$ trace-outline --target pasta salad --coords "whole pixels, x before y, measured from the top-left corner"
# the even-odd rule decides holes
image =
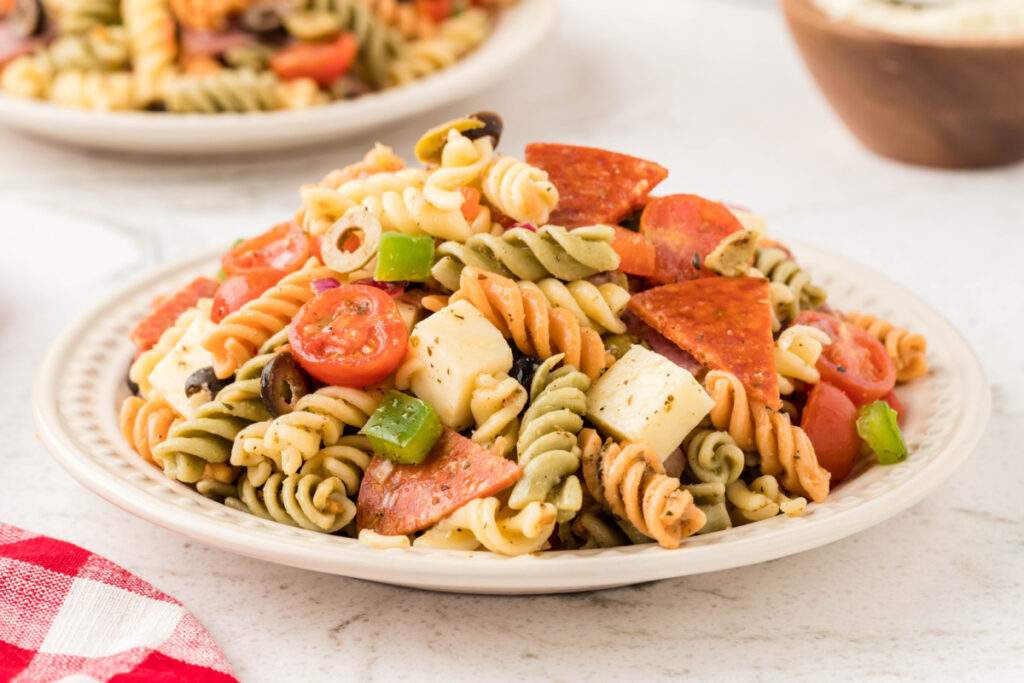
[[[91,110],[156,110],[183,113],[247,112],[305,108],[410,83],[452,65],[475,49],[488,36],[497,10],[515,0],[0,0],[0,93]]]
[[[130,335],[139,351],[129,370],[130,395],[120,407],[120,430],[139,455],[170,477],[232,508],[311,531],[350,536],[373,546],[486,550],[506,555],[653,542],[674,549],[686,538],[782,515],[800,515],[859,467],[896,464],[908,455],[899,426],[906,413],[893,388],[928,374],[925,338],[869,314],[836,310],[787,246],[764,235],[764,222],[748,212],[693,194],[649,195],[668,171],[656,163],[601,149],[549,143],[529,144],[523,159],[496,152],[504,124],[497,114],[482,112],[433,127],[415,145],[413,167],[379,143],[361,159],[302,189],[295,217],[227,249],[217,278],[201,277],[158,301]]]

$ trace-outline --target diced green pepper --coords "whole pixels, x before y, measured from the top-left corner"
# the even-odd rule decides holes
[[[868,445],[875,454],[879,463],[884,464],[894,464],[904,461],[908,453],[897,421],[898,413],[881,399],[860,408],[856,422],[856,428],[859,435]]]
[[[434,258],[434,240],[428,235],[410,235],[394,232],[386,232],[381,235],[374,278],[383,282],[406,281],[426,281],[430,276]]]
[[[375,452],[380,455],[401,464],[419,464],[424,460],[442,433],[442,424],[431,406],[420,399],[392,390],[387,393],[383,400],[359,432],[367,436]]]

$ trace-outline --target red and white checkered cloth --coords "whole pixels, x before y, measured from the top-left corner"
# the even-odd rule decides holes
[[[0,524],[0,681],[86,683],[97,681],[134,682],[177,682],[226,683],[236,681],[223,654],[206,629],[178,601],[110,561],[72,544],[28,532],[13,526]]]

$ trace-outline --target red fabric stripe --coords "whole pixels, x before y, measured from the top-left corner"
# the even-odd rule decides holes
[[[0,546],[0,556],[6,557],[34,564],[52,571],[74,576],[90,556],[89,552],[72,544],[45,537],[36,537],[21,541]]]
[[[183,680],[192,683],[237,683],[237,679],[232,676],[204,667],[192,665],[169,657],[159,652],[153,652],[135,667],[132,671],[114,676],[109,679],[110,683],[178,683]]]
[[[11,680],[16,675],[25,669],[34,655],[33,651],[23,649],[2,641],[0,641],[0,680],[5,681]]]

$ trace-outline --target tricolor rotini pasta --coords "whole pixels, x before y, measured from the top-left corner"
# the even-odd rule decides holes
[[[302,203],[293,218],[228,248],[217,280],[199,277],[171,296],[160,297],[130,335],[138,348],[118,417],[120,434],[143,462],[212,501],[249,514],[248,525],[280,524],[349,538],[385,552],[481,551],[511,556],[645,544],[676,550],[697,534],[733,535],[735,526],[815,514],[834,485],[871,467],[897,463],[909,454],[899,427],[899,385],[927,373],[925,339],[869,314],[835,312],[784,247],[763,237],[764,227],[696,194],[635,198],[639,235],[619,201],[640,187],[653,188],[649,163],[596,149],[550,144],[528,147],[524,162],[496,153],[504,124],[494,112],[481,112],[431,127],[415,144],[413,165],[382,144],[301,189]],[[69,76],[40,52],[14,61],[3,77],[22,78],[27,94]],[[291,20],[308,23],[296,35],[328,31],[356,0],[306,0]],[[163,82],[173,101],[178,75]],[[209,78],[238,75],[217,65]],[[318,26],[317,11],[335,17]]]

